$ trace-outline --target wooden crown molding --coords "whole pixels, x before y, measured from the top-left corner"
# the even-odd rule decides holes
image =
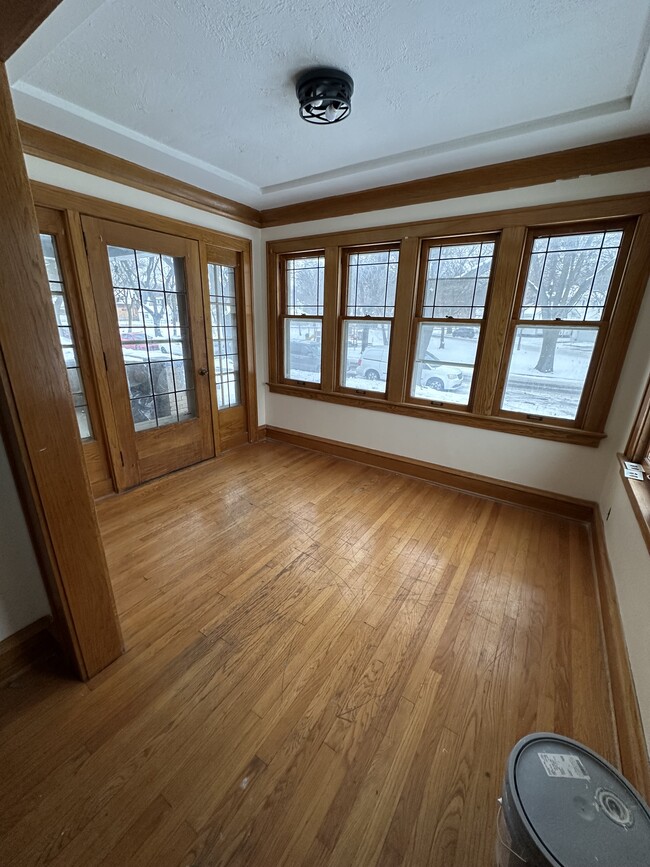
[[[596,175],[650,166],[650,134],[627,138],[434,176],[421,179],[267,209],[261,211],[186,183],[44,129],[19,121],[23,150],[27,154],[112,180],[256,227],[270,227],[443,200],[452,198],[536,185],[587,175]]]
[[[431,202],[452,198],[536,185],[588,175],[594,175],[646,167],[650,164],[650,134],[646,134],[572,149],[428,177],[412,181],[395,184],[268,209],[261,211],[263,228]]]
[[[256,209],[189,184],[47,130],[19,120],[19,128],[24,153],[111,180],[240,222],[257,227],[261,226],[261,214]]]

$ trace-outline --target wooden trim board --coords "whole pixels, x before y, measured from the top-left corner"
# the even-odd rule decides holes
[[[263,228],[425,203],[459,197],[543,184],[586,175],[596,175],[650,166],[650,134],[638,136],[564,150],[400,183],[263,210],[261,214]]]
[[[432,483],[468,493],[501,501],[585,522],[592,520],[594,503],[528,487],[419,460],[271,426],[266,426],[266,439],[271,439],[391,471],[415,477]]]
[[[49,630],[51,622],[51,617],[45,616],[32,623],[6,638],[0,642],[0,686],[13,679],[39,659],[51,654],[55,649],[55,645]]]
[[[606,653],[608,661],[616,730],[618,737],[622,773],[646,799],[650,800],[650,767],[638,703],[626,645],[614,579],[608,555],[603,521],[599,506],[594,504],[591,526],[591,539],[594,558],[594,567],[600,604]]]
[[[257,227],[261,226],[261,213],[251,207],[200,188],[50,131],[19,121],[19,127],[24,153],[114,181],[240,222]]]
[[[642,135],[427,177],[415,180],[261,210],[234,201],[44,129],[19,121],[24,153],[149,192],[253,226],[268,227],[328,218],[542,184],[587,175],[595,175],[650,166],[650,135]]]
[[[122,653],[123,647],[105,556],[85,465],[75,412],[55,320],[35,212],[4,65],[0,68],[0,301],[11,317],[0,317],[0,417],[21,498],[31,519],[36,522],[34,537],[43,541],[39,554],[59,631],[66,639],[81,677],[93,676]]]

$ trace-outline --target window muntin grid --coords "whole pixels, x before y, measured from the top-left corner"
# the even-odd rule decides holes
[[[108,245],[108,254],[124,362],[126,370],[132,416],[136,431],[165,426],[196,417],[196,404],[183,259],[140,250]]]
[[[557,320],[596,321],[602,319],[622,238],[623,232],[618,230],[535,237],[532,247],[520,313],[520,320],[534,320],[553,321]]]
[[[428,250],[427,265],[421,316],[427,319],[481,319],[484,315],[488,286],[494,254],[495,245],[494,241],[430,246]]]
[[[346,316],[354,318],[373,317],[386,319],[394,317],[396,287],[399,256],[399,250],[395,248],[381,250],[350,252],[347,259],[347,283]]]
[[[84,384],[82,372],[80,367],[73,326],[69,313],[65,287],[59,263],[55,235],[41,233],[40,237],[46,268],[59,338],[66,366],[68,380],[74,403],[77,422],[81,438],[85,441],[94,439]]]
[[[301,316],[322,317],[324,301],[324,276],[325,260],[324,256],[311,256],[309,257],[296,257],[288,258],[285,264],[286,306],[286,315],[291,316]]]
[[[285,379],[312,386],[320,386],[322,374],[322,340],[324,300],[325,255],[315,254],[290,256],[284,259],[283,336],[283,374]]]
[[[236,277],[234,267],[209,262],[208,267],[213,352],[217,401],[219,410],[241,405],[240,369],[238,343]]]

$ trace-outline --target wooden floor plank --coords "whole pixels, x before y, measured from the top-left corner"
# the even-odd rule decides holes
[[[352,864],[362,867],[460,867],[492,863],[497,800],[508,750],[527,731],[550,728],[583,740],[616,763],[618,756],[587,529],[579,523],[470,496],[376,469],[276,443],[249,446],[100,503],[98,513],[127,647],[127,654],[88,684],[77,683],[51,658],[0,690],[0,862],[15,865],[97,865],[333,867]]]

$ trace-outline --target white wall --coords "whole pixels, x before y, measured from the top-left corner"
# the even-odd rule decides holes
[[[50,613],[50,608],[15,485],[2,439],[0,437],[0,641],[34,621]]]
[[[626,640],[649,751],[650,747],[650,556],[620,476],[618,461],[612,460],[605,475],[599,501],[605,523],[606,541],[616,587]],[[637,388],[630,389],[629,400],[618,393],[612,411],[620,418],[622,435],[612,447],[619,452],[623,450],[641,400],[643,389],[650,374],[650,291],[647,291],[642,312],[625,365],[624,376],[634,381]]]

